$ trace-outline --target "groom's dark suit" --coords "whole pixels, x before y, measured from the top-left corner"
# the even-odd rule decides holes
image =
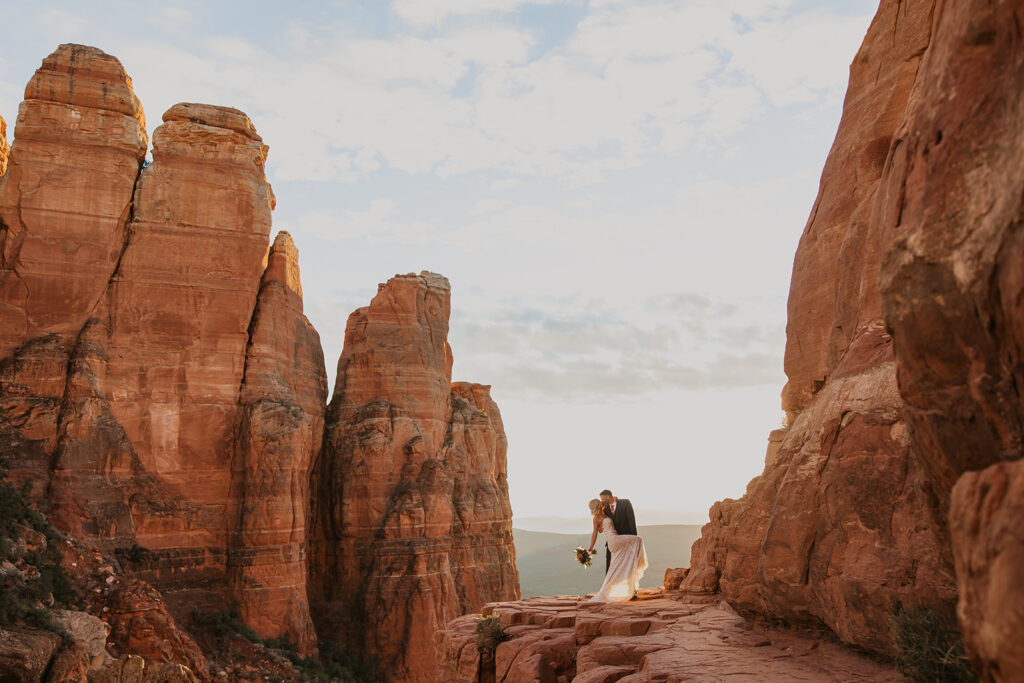
[[[604,505],[604,513],[612,519],[614,528],[619,535],[638,535],[635,520],[634,512],[631,504],[628,499],[618,499],[613,513],[611,505]],[[611,553],[606,542],[606,575],[610,564]]]

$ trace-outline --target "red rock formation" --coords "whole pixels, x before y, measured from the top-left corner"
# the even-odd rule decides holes
[[[134,184],[147,147],[144,115],[121,63],[95,48],[62,44],[42,65],[25,88],[25,99],[19,111],[10,164],[0,186],[0,360],[28,341],[54,334],[63,343],[71,342],[100,302],[124,245]],[[49,387],[41,385],[36,395],[61,395],[41,393]]]
[[[154,162],[137,178],[146,147],[143,114],[120,63],[92,47],[65,45],[47,59],[26,88],[10,170],[0,181],[0,295],[0,449],[12,460],[11,479],[35,481],[37,495],[48,495],[55,523],[108,549],[139,544],[154,552],[141,574],[166,590],[180,617],[200,605],[213,609],[234,605],[265,636],[289,636],[308,654],[316,645],[305,597],[305,517],[309,466],[321,443],[326,381],[318,338],[303,316],[294,246],[283,236],[264,277],[273,195],[262,171],[267,151],[248,118],[234,109],[188,104],[172,106],[154,136]]]
[[[895,681],[902,679],[893,669],[831,642],[802,633],[776,628],[755,627],[718,600],[705,600],[642,589],[640,600],[618,605],[593,604],[575,596],[532,598],[517,602],[490,604],[482,609],[483,616],[497,616],[510,639],[497,645],[493,657],[481,656],[474,639],[478,613],[456,619],[438,634],[438,680],[455,683],[571,680],[577,682],[632,681],[743,680],[800,681],[825,680]]]
[[[1012,680],[1024,677],[1022,563],[1024,556],[1024,462],[1024,411],[1020,392],[1024,382],[1024,171],[1019,160],[1024,137],[1024,54],[1017,28],[1024,20],[1024,6],[1019,2],[987,3],[973,0],[939,5],[931,45],[924,57],[911,111],[898,132],[884,181],[889,199],[885,212],[895,236],[882,265],[880,280],[886,320],[894,335],[900,389],[912,438],[911,450],[925,465],[934,483],[940,507],[948,510],[955,553],[960,621],[970,658],[984,680]]]
[[[297,643],[302,654],[312,654],[317,644],[306,598],[306,521],[311,463],[320,453],[327,388],[323,357],[318,335],[303,315],[297,252],[288,233],[279,233],[271,250],[249,331],[250,335],[240,399],[242,410],[232,501],[237,508],[237,530],[228,556],[229,576],[241,618],[264,637],[285,635]]]
[[[876,283],[880,260],[894,232],[888,207],[894,196],[886,179],[898,129],[910,109],[923,57],[930,43],[934,9],[931,3],[910,4],[884,0],[851,67],[849,87],[837,136],[823,171],[820,190],[795,258],[787,330],[786,370],[789,380],[782,397],[790,428],[773,436],[763,474],[751,482],[742,500],[717,503],[692,555],[692,570],[681,586],[696,593],[718,590],[741,612],[826,626],[847,642],[882,653],[890,652],[889,600],[926,601],[951,611],[955,590],[947,531],[927,469],[912,449],[896,379],[897,365],[881,313],[881,300]]]
[[[385,676],[393,680],[436,681],[434,634],[444,623],[493,599],[518,596],[505,469],[506,444],[500,417],[486,386],[450,383],[452,359],[447,342],[450,288],[447,279],[430,273],[394,277],[380,288],[370,305],[350,315],[333,399],[328,410],[324,452],[314,474],[315,549],[311,569],[311,601],[323,637],[339,639],[381,662]]]
[[[205,680],[207,669],[206,660],[194,642],[186,635],[176,628],[174,620],[168,612],[160,594],[144,581],[129,579],[113,590],[107,600],[108,611],[103,613],[103,619],[112,627],[108,639],[108,646],[116,657],[128,653],[143,656],[149,668],[161,663],[182,663]]]
[[[50,455],[56,447],[59,402],[64,393],[65,368],[79,332],[101,302],[126,240],[126,226],[134,185],[147,145],[143,113],[120,62],[95,48],[62,44],[42,65],[28,84],[16,126],[17,133],[6,174],[0,177],[0,377],[0,450],[19,453],[8,474],[13,480],[47,482]],[[37,495],[45,491],[45,485],[34,488]]]

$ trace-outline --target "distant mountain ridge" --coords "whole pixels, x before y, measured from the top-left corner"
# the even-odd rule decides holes
[[[515,528],[513,532],[516,551],[522,597],[568,594],[583,595],[598,591],[603,580],[604,570],[604,540],[600,537],[597,544],[599,553],[590,569],[585,569],[576,562],[572,551],[577,546],[588,546],[590,533],[578,534],[548,533]],[[637,531],[644,538],[649,564],[641,583],[641,587],[656,587],[662,585],[665,569],[689,566],[691,545],[700,537],[701,524],[673,524],[640,526]]]

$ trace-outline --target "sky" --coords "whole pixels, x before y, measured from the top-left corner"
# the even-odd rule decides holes
[[[515,518],[585,517],[587,501],[604,487],[632,500],[639,524],[703,522],[713,501],[742,495],[748,481],[762,472],[768,432],[780,425],[787,294],[796,245],[817,192],[818,178],[838,124],[850,65],[878,4],[870,0],[362,0],[272,2],[99,0],[87,3],[59,1],[0,5],[6,32],[0,55],[0,110],[11,137],[25,82],[60,42],[97,46],[123,62],[146,112],[150,136],[168,107],[182,100],[230,106],[246,111],[271,149],[266,169],[277,198],[273,230],[288,230],[299,248],[306,314],[320,333],[332,382],[349,312],[368,304],[380,283],[399,273],[428,270],[448,276],[452,286],[451,341],[455,379],[490,384],[509,439],[508,477]]]

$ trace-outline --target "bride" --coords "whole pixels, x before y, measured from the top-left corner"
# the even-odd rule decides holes
[[[611,555],[611,559],[604,582],[599,592],[589,600],[597,602],[625,602],[634,597],[637,591],[639,582],[648,565],[648,561],[642,537],[633,535],[621,535],[616,532],[611,518],[604,513],[602,501],[595,499],[588,503],[594,522],[589,552],[594,554],[594,548],[599,532],[604,531]]]

